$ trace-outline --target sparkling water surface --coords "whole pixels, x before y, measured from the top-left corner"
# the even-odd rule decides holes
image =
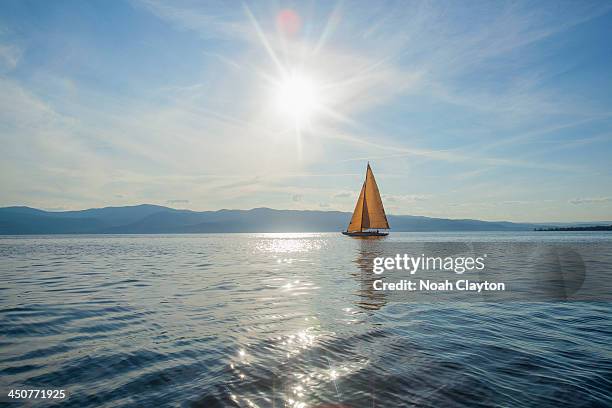
[[[612,257],[612,233],[529,232],[517,233],[396,233],[381,240],[358,240],[335,234],[240,234],[0,237],[0,384],[3,394],[11,388],[62,388],[69,396],[57,406],[338,407],[434,407],[491,406],[519,407],[612,406],[612,326],[610,302],[391,302],[382,295],[364,291],[363,276],[368,267],[372,247],[413,242],[556,242],[583,242]],[[612,263],[604,257],[594,266],[612,275]],[[49,400],[11,404],[37,406],[54,405]]]

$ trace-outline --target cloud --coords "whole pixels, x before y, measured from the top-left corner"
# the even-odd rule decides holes
[[[350,197],[354,195],[354,193],[345,191],[344,192],[340,192],[333,195],[333,198],[346,198]]]
[[[608,203],[612,202],[612,197],[599,197],[595,198],[576,198],[569,201],[569,203],[576,205],[587,204],[595,204]]]
[[[534,202],[525,200],[508,200],[497,203],[500,205],[529,205],[534,204]]]
[[[171,204],[186,204],[190,202],[190,200],[184,199],[170,199],[172,200],[167,200],[166,203]]]
[[[396,203],[409,204],[425,201],[429,199],[429,196],[425,195],[417,195],[415,194],[403,195],[383,194],[382,197],[383,201],[387,201],[392,203]]]
[[[0,44],[0,71],[10,71],[16,68],[22,55],[21,49],[14,45]]]
[[[299,194],[295,194],[292,196],[292,200],[295,202],[298,202],[302,201],[303,197],[303,195]]]
[[[134,3],[141,5],[150,12],[159,18],[170,22],[180,28],[192,30],[196,32],[204,38],[240,38],[244,40],[248,40],[251,34],[241,19],[242,15],[239,13],[227,13],[227,10],[237,10],[241,11],[241,8],[234,7],[230,7],[224,2],[208,2],[205,9],[186,6],[182,6],[180,2],[167,2],[155,0],[142,0]],[[225,18],[220,18],[219,14],[223,14]]]

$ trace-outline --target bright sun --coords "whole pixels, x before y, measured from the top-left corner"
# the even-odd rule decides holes
[[[278,85],[277,96],[277,102],[280,113],[288,116],[296,122],[299,123],[309,120],[316,109],[318,104],[317,86],[311,78],[295,73],[286,76]]]

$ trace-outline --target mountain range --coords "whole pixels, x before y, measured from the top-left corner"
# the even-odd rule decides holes
[[[144,204],[134,206],[98,208],[73,211],[47,211],[22,206],[6,207],[0,208],[0,235],[52,234],[128,234],[173,233],[278,232],[331,232],[346,229],[351,213],[337,211],[279,210],[267,208],[258,208],[246,210],[195,211],[171,208],[155,205]],[[413,231],[417,232],[438,231],[524,231],[555,224],[539,224],[483,221],[468,219],[448,219],[406,215],[389,215],[388,219],[393,231]]]

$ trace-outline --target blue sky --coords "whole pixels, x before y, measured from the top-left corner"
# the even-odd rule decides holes
[[[579,221],[612,220],[612,2],[291,2],[31,1],[1,1],[0,14],[0,204],[65,209],[148,203],[200,210],[261,207],[352,211],[368,159],[373,166],[388,213],[443,217],[522,221]],[[289,78],[297,78],[307,91],[296,92]]]

